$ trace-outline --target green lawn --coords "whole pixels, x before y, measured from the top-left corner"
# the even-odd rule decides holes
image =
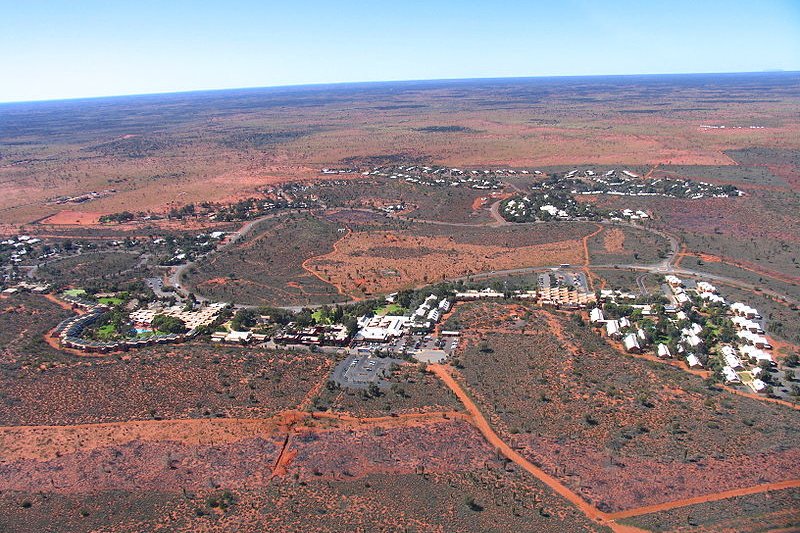
[[[63,291],[63,294],[69,296],[74,297],[78,297],[86,294],[86,291],[82,289],[71,289]]]
[[[97,329],[97,334],[98,338],[105,340],[113,337],[116,333],[116,327],[112,324],[107,324],[102,326]]]
[[[323,317],[322,310],[323,309],[316,309],[312,315],[312,316],[318,324],[329,324],[331,323],[330,319]]]
[[[116,297],[104,297],[102,298],[98,298],[98,302],[105,305],[114,306],[119,305],[123,303],[123,299]]]
[[[390,303],[376,310],[375,313],[377,315],[403,315],[407,310],[398,304],[396,303]]]

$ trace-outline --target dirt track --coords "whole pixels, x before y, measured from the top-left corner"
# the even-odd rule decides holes
[[[593,520],[604,520],[606,515],[585,501],[557,480],[540,469],[511,448],[496,434],[478,408],[448,371],[444,365],[432,364],[427,368],[443,381],[454,393],[464,405],[472,417],[473,424],[478,428],[490,444],[506,457],[536,477],[560,495],[572,503]]]
[[[620,533],[630,533],[643,530],[630,526],[615,523],[615,520],[648,514],[735,497],[790,488],[800,487],[800,479],[790,480],[753,486],[690,498],[676,500],[659,504],[634,508],[614,513],[605,513],[588,503],[557,480],[533,464],[506,444],[491,427],[476,405],[459,383],[455,380],[446,366],[433,364],[427,368],[443,381],[454,393],[464,405],[472,418],[472,422],[497,451],[534,476],[577,507],[589,518],[608,525],[614,531]]]
[[[141,421],[65,426],[17,426],[0,428],[0,447],[6,450],[5,460],[35,459],[45,460],[62,454],[138,440],[157,442],[165,440],[217,446],[255,436],[279,438],[283,443],[275,461],[271,466],[272,476],[283,476],[298,453],[291,445],[291,435],[296,428],[307,432],[326,432],[345,429],[362,430],[377,427],[388,428],[422,427],[451,419],[464,421],[474,426],[494,449],[534,476],[578,508],[589,518],[609,526],[616,532],[635,532],[640,530],[631,526],[616,524],[616,520],[740,496],[791,488],[800,487],[800,479],[753,486],[611,513],[602,512],[522,456],[501,439],[462,387],[453,377],[449,367],[434,364],[428,366],[429,370],[445,383],[465,406],[467,413],[455,411],[403,414],[395,416],[360,418],[345,413],[286,411],[267,419],[217,419]]]
[[[676,508],[694,505],[736,497],[743,496],[784,489],[800,487],[800,480],[789,480],[787,481],[771,483],[726,491],[714,494],[685,499],[613,513],[606,516],[611,520],[615,520],[670,510]]]
[[[335,288],[339,294],[346,296],[356,301],[360,300],[360,298],[355,297],[347,293],[341,285],[337,284],[331,280],[323,278],[317,271],[309,267],[308,263],[319,256],[313,256],[306,259],[302,262],[301,267],[315,277],[324,283],[331,285]],[[333,243],[333,249],[331,253],[337,253],[339,245],[352,235],[352,230],[348,227],[346,233],[339,239]]]

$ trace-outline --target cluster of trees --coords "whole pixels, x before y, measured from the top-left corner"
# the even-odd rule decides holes
[[[122,212],[109,214],[101,216],[99,220],[102,223],[112,223],[110,222],[121,223],[128,222],[134,219],[135,215],[127,210]]]
[[[501,214],[507,220],[513,222],[526,222],[558,220],[550,212],[541,210],[543,206],[550,205],[566,213],[569,218],[575,218],[595,220],[603,218],[607,212],[587,203],[580,203],[573,199],[571,194],[565,193],[550,192],[547,194],[535,193],[524,196],[515,196],[501,202]],[[512,201],[524,204],[525,208],[512,211],[507,206]]]
[[[186,325],[182,319],[170,316],[158,314],[152,319],[152,326],[159,331],[178,334],[187,332]]]
[[[196,206],[192,203],[183,206],[179,208],[172,207],[168,214],[168,218],[184,219],[185,218],[195,216],[196,212]]]

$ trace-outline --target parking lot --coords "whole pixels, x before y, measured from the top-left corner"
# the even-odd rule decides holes
[[[557,270],[549,273],[543,273],[538,276],[538,281],[539,287],[545,289],[555,287],[572,286],[579,290],[588,290],[588,284],[586,278],[585,273],[578,271],[573,271]]]
[[[348,357],[337,365],[333,372],[331,379],[341,386],[349,388],[366,388],[373,384],[383,388],[390,385],[384,380],[391,375],[391,367],[393,363],[403,363],[402,360],[391,358],[382,358],[367,354],[361,355],[355,354]]]
[[[351,349],[351,353],[364,355],[371,354],[377,351],[399,356],[406,354],[411,356],[420,361],[427,362],[441,362],[451,355],[457,348],[459,342],[458,337],[436,337],[429,334],[419,333],[417,334],[408,334],[388,343],[360,343]]]

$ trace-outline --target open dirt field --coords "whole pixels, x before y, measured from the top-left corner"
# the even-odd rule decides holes
[[[6,298],[0,298],[0,369],[13,368],[23,365],[37,365],[46,361],[63,360],[65,354],[49,346],[44,338],[45,334],[61,321],[69,317],[74,316],[73,312],[41,296],[28,294],[21,294]]]
[[[338,242],[334,252],[311,259],[304,266],[346,293],[357,297],[388,292],[451,278],[467,276],[475,273],[538,266],[582,262],[582,246],[580,240],[566,240],[527,245],[522,231],[516,236],[517,246],[504,245],[501,234],[494,236],[487,232],[475,230],[475,237],[486,239],[483,244],[474,243],[476,239],[458,239],[453,237],[420,235],[420,232],[398,231],[354,232]],[[526,230],[536,236],[536,228]]]
[[[323,387],[316,405],[320,409],[348,413],[359,417],[382,416],[389,414],[402,414],[438,411],[457,411],[461,409],[461,405],[448,389],[433,375],[420,372],[415,365],[404,365],[390,377],[391,386],[375,399],[356,391],[341,389],[330,390]]]
[[[665,257],[670,248],[667,240],[656,234],[642,229],[627,227],[603,227],[601,232],[587,240],[590,260],[590,264],[645,264],[657,262]]]
[[[105,213],[76,211],[61,211],[44,219],[39,223],[49,225],[72,225],[83,226],[99,224],[99,219]]]
[[[793,531],[800,527],[800,512],[796,503],[800,497],[800,489],[794,488],[726,499],[622,520],[619,522],[655,532],[682,531],[716,532],[727,531],[745,533],[754,533],[764,531]]]
[[[76,285],[84,288],[87,284],[94,285],[98,283],[112,283],[119,280],[142,276],[144,269],[132,272],[140,261],[140,253],[132,253],[108,251],[101,252],[89,252],[47,263],[37,269],[37,275],[48,282],[58,285]],[[126,273],[133,275],[126,277]]]
[[[489,462],[484,469],[436,474],[373,474],[359,479],[293,481],[280,478],[254,490],[231,490],[209,487],[194,491],[95,491],[90,494],[28,493],[3,492],[0,496],[0,528],[33,533],[45,530],[54,516],[59,516],[59,531],[111,530],[121,532],[170,530],[180,532],[241,530],[302,532],[347,531],[441,531],[446,528],[479,533],[494,530],[521,531],[530,528],[544,532],[560,533],[566,531],[609,531],[594,524],[545,489],[529,476],[504,470],[502,465]],[[229,503],[223,510],[219,503],[226,495]]]

